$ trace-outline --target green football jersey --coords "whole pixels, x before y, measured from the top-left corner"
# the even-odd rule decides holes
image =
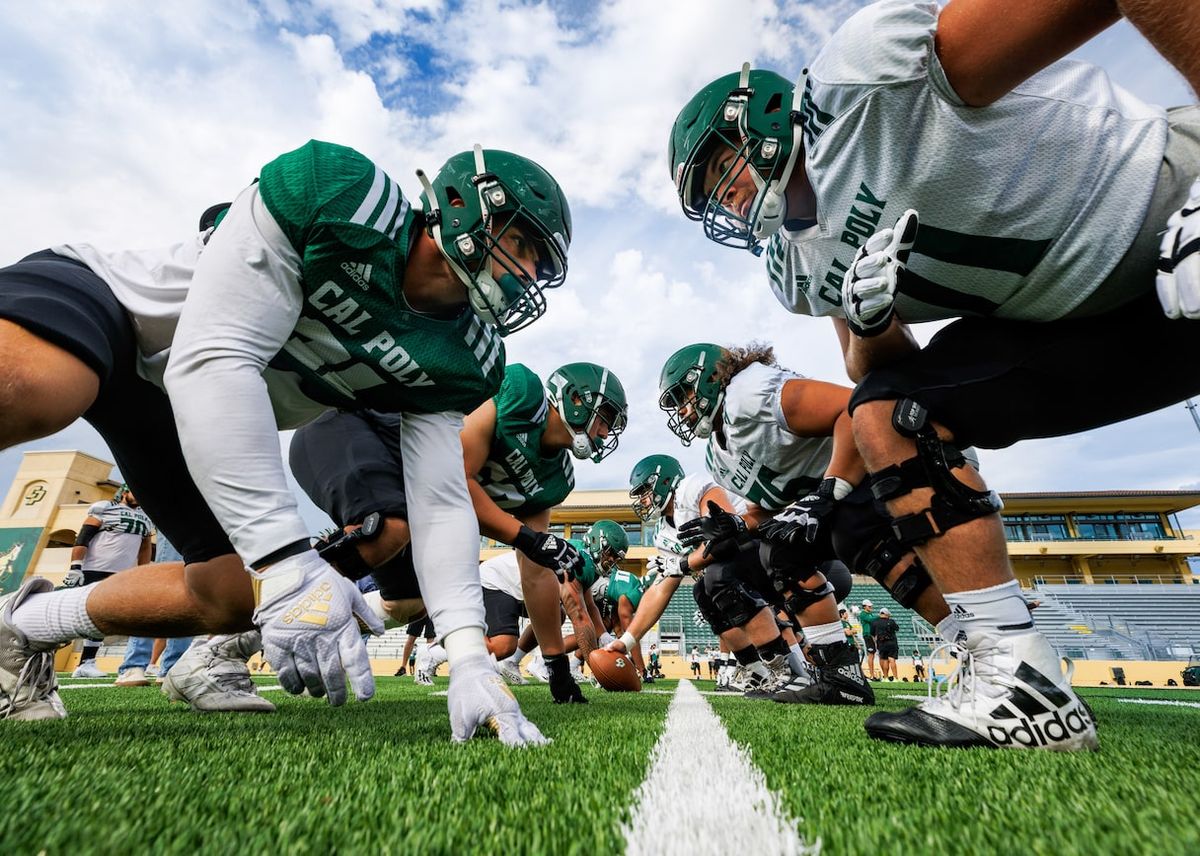
[[[577,539],[568,539],[568,542],[577,549],[583,559],[583,569],[578,573],[577,577],[585,589],[590,589],[599,577],[599,571],[595,562],[592,558],[586,551],[585,546],[581,540]]]
[[[630,601],[634,609],[637,609],[644,591],[642,581],[632,573],[622,570],[615,570],[610,573],[606,597],[616,604],[621,595],[625,595]]]
[[[858,618],[864,639],[872,637],[872,626],[879,617],[878,613],[865,611],[865,609],[859,612]]]
[[[420,229],[419,218],[392,179],[364,155],[344,146],[312,141],[262,167],[259,183],[261,199],[301,258],[300,283],[303,296],[301,315],[289,340],[270,362],[272,368],[297,374],[303,394],[322,404],[350,409],[365,408],[395,412],[469,412],[497,392],[503,376],[506,352],[498,334],[467,308],[453,319],[435,318],[410,309],[402,291],[408,255]]]
[[[562,502],[574,487],[573,464],[567,451],[562,449],[547,456],[540,447],[547,424],[549,404],[541,379],[523,364],[512,364],[506,368],[500,391],[495,397],[497,416],[489,455],[477,478],[485,491],[499,507],[515,515],[524,515],[551,508]]]

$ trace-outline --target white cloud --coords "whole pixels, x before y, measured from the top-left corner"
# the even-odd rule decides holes
[[[668,353],[689,341],[772,341],[782,364],[815,377],[846,383],[830,323],[786,314],[767,290],[760,260],[714,246],[680,215],[664,162],[668,130],[683,102],[701,85],[750,58],[794,77],[857,2],[805,3],[739,0],[716,7],[687,0],[615,0],[604,5],[420,0],[312,0],[298,3],[221,1],[201,4],[7,4],[0,25],[0,88],[6,115],[0,129],[1,263],[62,240],[89,240],[112,247],[163,244],[186,236],[207,204],[232,197],[268,159],[315,136],[350,144],[378,160],[415,196],[414,168],[432,169],[473,142],[520,151],[540,161],[560,179],[572,201],[576,227],[568,286],[553,295],[548,317],[509,341],[510,355],[544,373],[565,362],[586,359],[610,365],[624,381],[632,402],[631,426],[617,454],[600,466],[579,465],[581,485],[619,485],[639,455],[673,449],[695,468],[703,465],[697,449],[682,451],[655,405],[657,372]],[[1080,437],[1041,441],[983,456],[990,480],[1006,490],[1172,487],[1198,483],[1194,427],[1179,408]],[[1184,100],[1179,78],[1125,27],[1112,30],[1081,52],[1145,97]],[[74,428],[48,445],[96,444],[94,433]],[[17,456],[12,450],[0,456],[0,476]]]

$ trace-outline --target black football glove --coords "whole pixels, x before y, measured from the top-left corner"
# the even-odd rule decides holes
[[[759,526],[758,533],[762,540],[771,544],[793,547],[815,543],[822,529],[827,523],[836,503],[834,495],[837,480],[831,477],[823,480],[815,492],[789,505],[773,518]]]
[[[566,654],[544,656],[549,676],[549,684],[553,700],[555,704],[570,703],[589,703],[572,676]]]
[[[567,541],[549,533],[537,532],[523,524],[513,542],[514,547],[522,552],[532,561],[553,571],[561,582],[571,582],[583,571],[584,559],[577,549]]]
[[[702,543],[706,543],[703,556],[720,560],[732,557],[737,551],[740,545],[751,539],[743,518],[738,515],[726,511],[713,501],[708,502],[708,515],[685,522],[678,530],[679,541],[686,547],[693,548]]]

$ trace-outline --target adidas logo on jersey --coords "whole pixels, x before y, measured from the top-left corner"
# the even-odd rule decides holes
[[[952,609],[952,613],[956,619],[963,620],[973,620],[975,617],[974,613],[967,609],[961,604],[955,604]]]
[[[373,266],[369,264],[342,262],[341,267],[359,287],[365,291],[369,289],[370,277]]]

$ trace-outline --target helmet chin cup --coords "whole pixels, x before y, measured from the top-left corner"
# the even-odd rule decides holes
[[[706,439],[711,435],[713,427],[713,416],[709,414],[699,418],[693,430],[694,437],[701,439]]]
[[[752,231],[756,239],[761,241],[769,238],[780,229],[784,221],[786,213],[786,198],[779,188],[778,182],[773,182],[763,193],[763,197],[756,217],[752,227]]]
[[[593,445],[586,434],[576,433],[572,430],[572,439],[571,452],[574,457],[581,460],[591,459],[594,453]]]

